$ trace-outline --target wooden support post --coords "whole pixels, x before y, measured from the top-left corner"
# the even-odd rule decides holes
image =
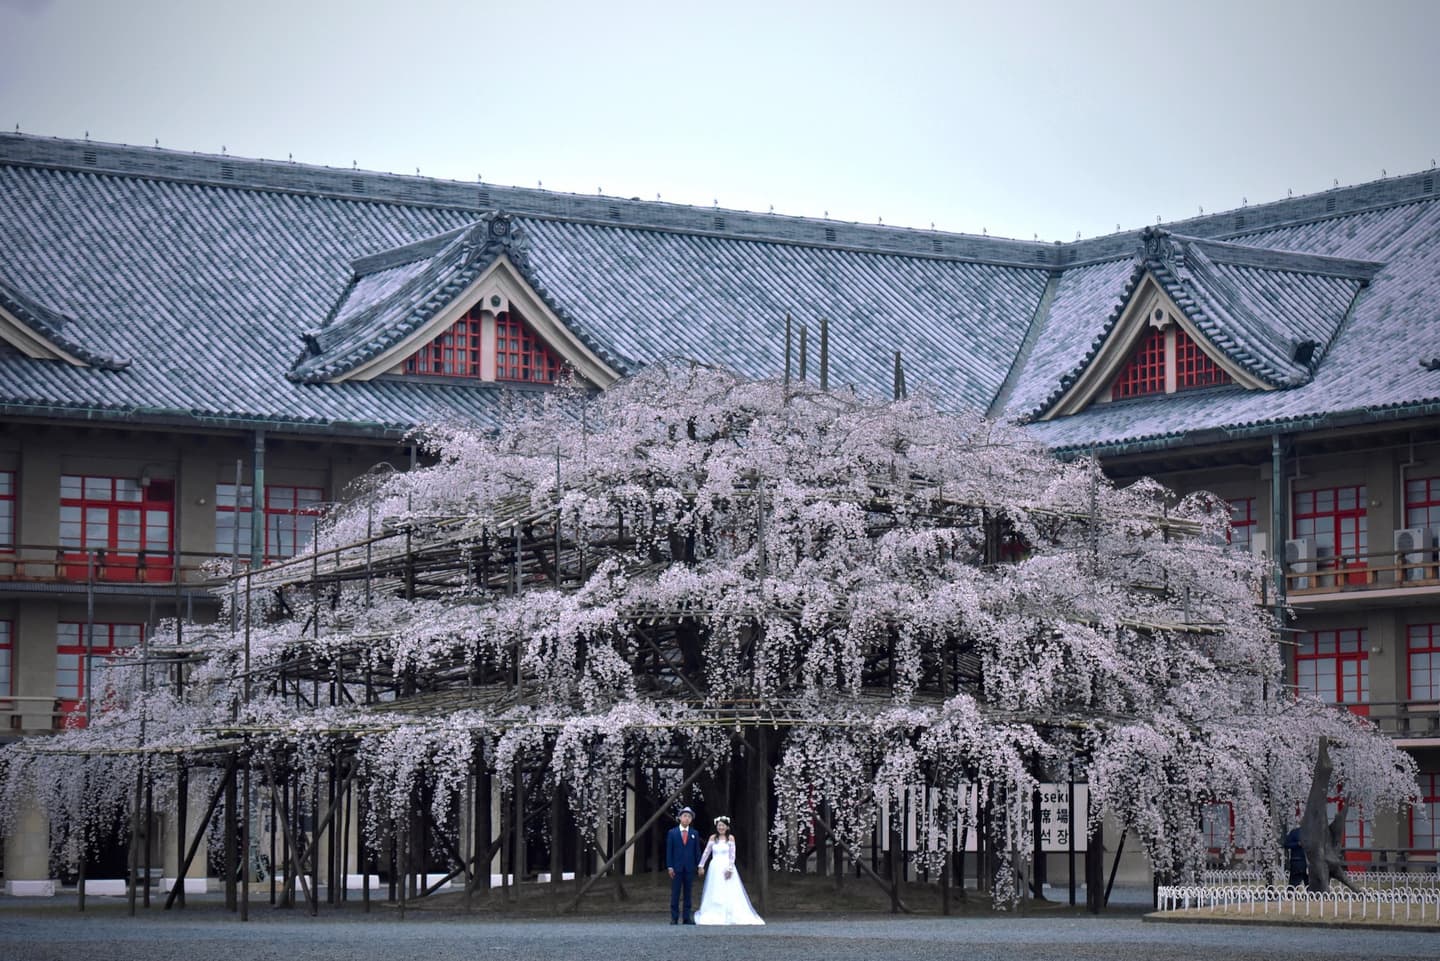
[[[231,752],[228,762],[229,772],[226,783],[223,819],[224,841],[225,905],[226,911],[235,911],[238,905],[236,880],[238,871],[237,851],[238,837],[238,799],[236,771],[238,763],[235,753]]]
[[[613,852],[609,857],[586,882],[564,911],[569,912],[576,909],[584,896],[594,884],[618,863],[626,852],[639,841],[660,818],[666,814],[669,806],[677,801],[699,776],[704,769],[702,765],[693,771],[682,782],[679,788],[669,796],[619,849]]]
[[[491,852],[493,848],[492,803],[492,780],[484,764],[481,749],[477,749],[476,756],[475,829],[472,883],[488,891],[491,885]]]
[[[251,781],[250,758],[247,753],[242,773],[241,802],[240,851],[241,864],[239,901],[240,909],[240,920],[249,921],[249,890],[252,877],[251,866],[252,862],[250,846],[252,840],[250,831],[252,814],[251,803]]]
[[[849,852],[860,872],[867,875],[892,897],[892,912],[913,913],[900,896],[898,886],[889,882],[854,852]],[[887,871],[894,862],[890,859],[896,854],[898,845],[892,841],[891,848],[887,855]],[[835,843],[844,851],[849,851],[848,847],[837,839]],[[827,828],[834,838],[833,826],[827,823]]]
[[[1071,907],[1075,906],[1077,890],[1075,871],[1076,867],[1076,849],[1075,845],[1076,819],[1076,807],[1075,802],[1076,784],[1074,776],[1073,760],[1070,765],[1070,775],[1068,787],[1067,818],[1068,902]]]
[[[1044,900],[1044,885],[1047,878],[1047,864],[1041,836],[1041,799],[1038,786],[1032,791],[1031,806],[1032,838],[1031,891],[1032,897],[1037,900]]]
[[[1104,835],[1103,824],[1097,822],[1091,830],[1087,842],[1087,849],[1085,853],[1086,899],[1086,908],[1089,913],[1098,914],[1104,907]]]
[[[177,761],[177,869],[177,876],[174,881],[174,887],[178,892],[180,907],[185,907],[184,879],[188,865],[185,849],[188,813],[188,770],[183,759]],[[167,898],[166,909],[171,905]]]
[[[524,781],[524,771],[517,761],[514,771],[514,789],[513,793],[514,809],[511,824],[514,847],[514,881],[517,886],[528,872],[526,841],[525,810],[526,796]]]
[[[77,909],[81,912],[85,911],[87,896],[87,877],[89,834],[86,823],[82,820],[80,828],[79,849],[77,857]]]
[[[364,805],[367,794],[367,786],[363,780],[356,780],[357,788],[355,792],[356,815],[359,826],[356,837],[356,859],[362,878],[362,903],[364,912],[369,913],[371,909],[371,897],[370,880],[375,859],[374,852],[366,839],[364,827],[367,813]],[[355,763],[358,769],[358,758]]]
[[[1108,907],[1108,903],[1111,891],[1117,874],[1120,861],[1123,854],[1125,839],[1126,835],[1124,830],[1122,829],[1108,881],[1106,885],[1102,902],[1101,907]]]
[[[750,871],[754,885],[753,891],[759,911],[763,913],[768,910],[770,881],[769,837],[769,801],[773,772],[769,763],[767,733],[763,726],[757,726],[753,755],[754,765],[750,783],[752,809],[750,814],[752,843],[751,866]]]
[[[551,887],[556,913],[559,913],[559,899],[562,890],[560,883],[563,873],[560,826],[561,816],[561,795],[559,783],[552,789],[549,807],[549,831]],[[577,876],[579,866],[577,856]]]
[[[143,906],[148,909],[151,905],[151,898],[150,879],[153,867],[151,838],[152,838],[154,814],[153,793],[153,784],[147,763],[145,767],[145,784],[144,831],[145,839],[143,856],[144,882],[142,886],[143,900]]]
[[[164,908],[168,910],[178,898],[183,905],[183,881],[198,850],[208,824],[221,800],[227,792],[227,788],[234,775],[233,769],[227,769],[225,776],[217,786],[207,806],[206,813],[199,821],[195,835],[179,865],[174,885],[167,898]],[[183,832],[180,843],[184,843]]]
[[[128,871],[129,883],[127,887],[127,914],[131,917],[135,917],[139,884],[141,830],[140,825],[143,796],[142,771],[136,771],[130,822],[130,835],[128,851]]]

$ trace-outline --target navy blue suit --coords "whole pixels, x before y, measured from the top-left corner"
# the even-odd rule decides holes
[[[703,846],[699,833],[693,825],[687,831],[688,837],[682,841],[682,833],[679,825],[668,832],[666,840],[666,867],[673,872],[671,898],[671,909],[672,921],[681,920],[681,896],[683,891],[683,919],[688,924],[692,917],[692,884],[698,872],[698,865]]]

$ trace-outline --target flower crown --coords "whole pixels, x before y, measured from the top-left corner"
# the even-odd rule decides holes
[[[731,823],[729,816],[721,815],[714,818],[714,823],[718,825],[723,822],[728,827]]]

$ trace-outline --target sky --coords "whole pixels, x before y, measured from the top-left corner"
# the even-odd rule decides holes
[[[274,159],[643,199],[1051,241],[1112,232],[1430,168],[1440,154],[1440,108],[1435,75],[1440,0],[1144,0],[973,0],[641,2],[370,0],[0,0],[0,130]]]

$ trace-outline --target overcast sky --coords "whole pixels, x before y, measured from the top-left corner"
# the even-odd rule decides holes
[[[0,128],[42,134],[267,158],[500,183],[764,211],[1030,238],[1071,239],[1234,207],[1430,167],[1440,152],[1440,109],[1436,72],[1440,0],[1309,0],[890,2],[659,2],[360,0],[0,0]]]

